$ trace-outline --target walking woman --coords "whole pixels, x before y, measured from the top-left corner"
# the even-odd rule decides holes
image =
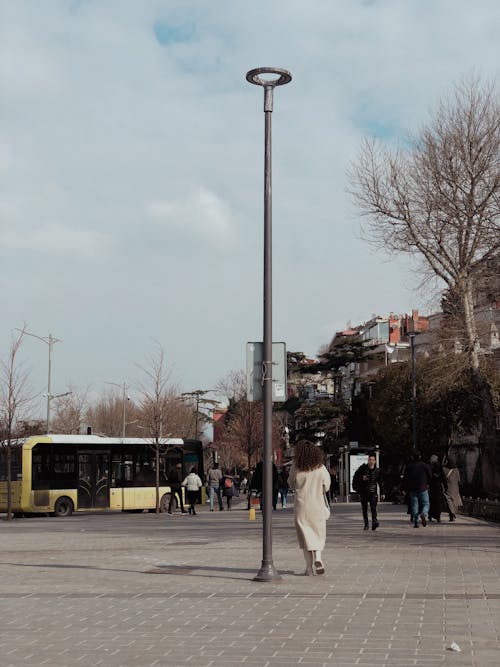
[[[222,496],[226,498],[227,506],[227,510],[230,511],[231,507],[232,500],[234,493],[234,479],[229,469],[228,468],[220,481],[220,485]]]
[[[198,496],[199,490],[202,486],[202,482],[200,478],[196,472],[196,468],[192,467],[189,474],[186,477],[182,483],[182,486],[186,487],[187,498],[189,503],[189,514],[196,515],[195,506]]]
[[[323,453],[316,445],[302,439],[295,447],[294,460],[288,481],[289,487],[295,490],[294,511],[296,528],[299,547],[303,549],[306,565],[305,576],[324,574],[325,570],[322,560],[322,554],[326,540],[326,521],[329,515],[329,511],[325,504],[324,495],[330,488],[330,475],[323,463]]]

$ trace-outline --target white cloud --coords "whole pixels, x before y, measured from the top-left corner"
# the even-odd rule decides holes
[[[199,187],[183,200],[157,201],[150,202],[147,206],[147,211],[152,220],[167,233],[172,232],[178,237],[188,239],[197,245],[204,246],[208,244],[212,249],[229,250],[233,246],[235,239],[235,222],[229,205],[213,192],[203,187]]]
[[[45,227],[39,227],[19,233],[15,231],[0,231],[0,244],[11,251],[35,251],[44,255],[51,255],[56,257],[63,257],[68,260],[81,258],[88,259],[96,259],[105,256],[108,250],[108,239],[103,235],[93,230],[74,229],[57,224],[52,224]]]

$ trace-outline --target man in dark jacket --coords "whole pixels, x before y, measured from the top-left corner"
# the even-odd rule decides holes
[[[372,521],[372,530],[376,530],[379,525],[377,516],[378,488],[381,482],[380,477],[380,471],[376,465],[376,458],[375,454],[369,454],[368,459],[368,463],[362,464],[356,471],[353,478],[353,488],[360,496],[361,503],[364,522],[364,530],[369,530],[368,513],[368,504],[370,506]]]
[[[421,460],[421,455],[417,453],[412,463],[406,467],[403,479],[403,488],[409,493],[412,519],[415,528],[419,528],[419,511],[421,517],[422,525],[426,527],[430,505],[429,500],[429,486],[431,482],[431,474],[430,467]]]
[[[173,514],[173,510],[175,506],[176,498],[176,494],[179,500],[179,505],[182,513],[187,515],[187,511],[184,508],[182,493],[182,483],[183,479],[182,470],[182,464],[177,462],[176,466],[170,469],[168,475],[169,484],[171,489],[170,500],[168,508],[168,514]]]

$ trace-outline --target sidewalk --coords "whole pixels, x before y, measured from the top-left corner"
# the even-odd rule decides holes
[[[380,528],[364,532],[359,505],[337,504],[329,523],[324,576],[304,577],[302,553],[296,545],[292,508],[273,512],[273,559],[283,579],[275,583],[253,582],[262,560],[262,523],[259,511],[255,522],[249,522],[245,499],[239,499],[233,511],[210,512],[203,506],[198,515],[110,514],[76,515],[68,519],[34,518],[0,522],[0,614],[0,667],[31,665],[67,666],[78,665],[175,667],[185,665],[204,667],[294,665],[326,666],[387,665],[402,667],[444,665],[486,667],[500,666],[500,526],[461,516],[455,524],[447,521],[413,530],[403,507],[383,504],[380,509]],[[461,653],[447,649],[453,641],[461,647]]]

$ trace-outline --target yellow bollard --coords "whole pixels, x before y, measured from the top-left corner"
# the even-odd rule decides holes
[[[254,521],[256,518],[256,513],[254,508],[250,508],[249,513],[249,519],[250,521]]]

